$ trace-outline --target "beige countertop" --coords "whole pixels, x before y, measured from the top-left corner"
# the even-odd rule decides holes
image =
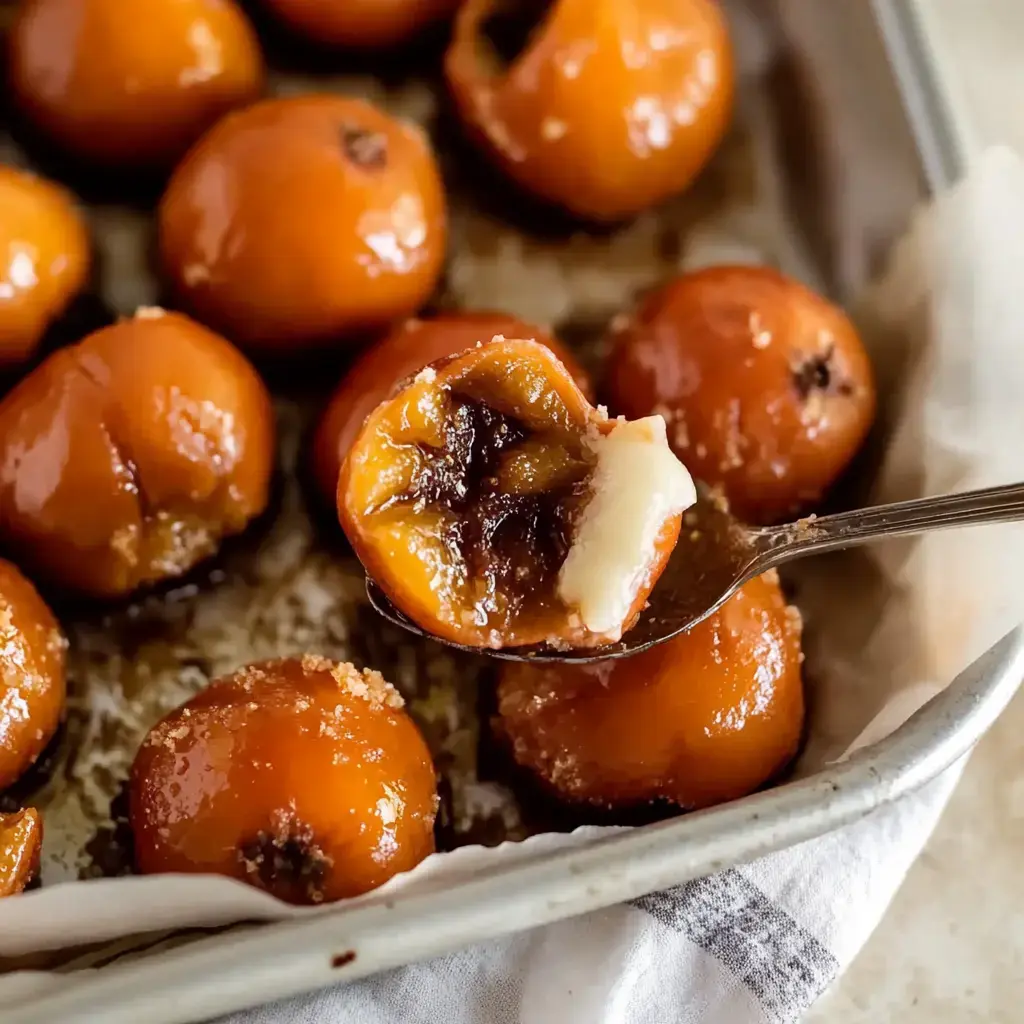
[[[806,1018],[806,1024],[955,1024],[962,1022],[1018,1024],[1024,1020],[1024,689],[976,750],[940,823],[877,930],[850,969]],[[921,0],[920,7],[931,47],[948,74],[949,99],[974,148],[1005,141],[1024,153],[1024,2],[1020,0]]]

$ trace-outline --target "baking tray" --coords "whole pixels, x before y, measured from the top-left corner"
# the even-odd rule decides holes
[[[412,893],[372,895],[357,906],[336,906],[329,914],[271,925],[243,926],[207,936],[158,936],[66,961],[41,991],[4,1006],[4,1019],[33,1023],[86,1020],[108,1024],[195,1020],[443,953],[467,944],[613,904],[708,873],[837,828],[917,788],[968,751],[1008,703],[1024,673],[1024,632],[1014,631],[892,735],[840,764],[725,806],[609,835],[554,852],[496,863],[469,880]],[[930,61],[914,3],[823,6],[811,0],[779,0],[765,5],[786,35],[790,58],[768,75],[777,103],[813,114],[782,132],[780,162],[789,173],[779,187],[787,214],[799,227],[800,251],[772,252],[773,261],[846,299],[857,293],[917,201],[956,178],[968,156],[962,129],[949,114],[941,78]],[[886,150],[887,196],[899,198],[869,221],[817,214],[833,185],[834,157],[810,123],[839,131],[847,121],[875,121],[880,110],[900,135]],[[135,212],[99,206],[90,212],[104,223],[105,295],[122,311],[158,299],[126,271],[141,258]],[[551,253],[543,239],[521,249],[521,260],[540,264],[533,303],[517,313],[577,331],[584,351],[608,313],[596,299],[587,319],[563,325],[543,294],[543,273],[551,271]],[[467,743],[441,739],[463,824],[451,845],[487,840],[490,823],[467,814],[471,785],[460,782],[459,763]],[[699,229],[701,218],[686,205],[715,203],[721,179],[744,177],[744,161],[729,144],[678,215]],[[77,636],[81,671],[101,678],[112,658],[106,621],[84,626]],[[477,306],[487,306],[488,272],[456,265],[449,269],[448,291],[453,305],[468,291]],[[647,283],[632,278],[631,255],[612,239],[603,247],[576,247],[582,261],[609,258],[624,291]],[[75,800],[103,803],[111,784],[92,768],[88,773],[67,773]],[[96,854],[96,871],[117,872],[117,830],[112,821],[106,850]],[[450,672],[449,662],[392,665],[400,678]],[[843,192],[877,191],[878,181],[846,165]],[[55,857],[46,864],[50,880],[81,868]],[[499,839],[525,835],[515,816],[502,818]],[[190,665],[193,675],[216,674],[218,654],[206,651],[207,663]],[[463,238],[491,227],[485,219],[455,226]],[[286,434],[298,438],[288,405],[281,409]],[[370,80],[341,86],[374,95],[377,84]],[[357,605],[353,577],[335,581]],[[288,88],[323,87],[323,80],[292,80]],[[146,666],[147,648],[136,646],[131,655]],[[279,520],[295,513],[286,493]],[[278,555],[272,539],[261,546],[271,561]],[[172,704],[188,695],[174,690],[164,697]],[[384,652],[386,633],[366,660]],[[72,831],[75,814],[56,817]],[[277,653],[275,637],[267,636],[268,653]],[[840,40],[824,60],[820,49]],[[231,576],[230,560],[217,574]],[[419,98],[408,99],[413,117]]]

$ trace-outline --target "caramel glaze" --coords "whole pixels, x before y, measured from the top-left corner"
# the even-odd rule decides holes
[[[66,689],[65,670],[66,641],[54,616],[28,580],[10,563],[0,560],[0,792],[12,785],[35,762],[56,732],[63,715]]]
[[[401,696],[377,674],[310,655],[253,665],[214,683],[151,730],[137,754],[131,773],[129,800],[137,869],[141,872],[210,872],[238,878],[293,904],[328,902],[358,895],[415,866],[434,849],[433,826],[437,805],[434,770],[426,743],[403,709]]]
[[[35,577],[78,595],[108,598],[123,596],[144,585],[180,575],[216,550],[222,538],[241,531],[266,506],[274,454],[273,416],[269,396],[255,371],[232,345],[181,315],[142,309],[134,318],[95,332],[76,345],[54,353],[0,402],[0,540]]]
[[[124,0],[24,0],[10,34],[9,80],[18,106],[35,125],[66,150],[92,163],[123,168],[165,169],[172,165],[209,126],[231,109],[253,101],[263,89],[264,66],[255,32],[234,0],[135,0],[129,17]]]
[[[611,222],[630,216],[687,187],[721,141],[730,118],[733,92],[732,56],[724,18],[715,0],[560,0],[512,5],[513,17],[527,24],[509,24],[508,7],[497,0],[467,0],[456,15],[454,37],[445,58],[445,75],[461,117],[508,175],[530,191],[588,220]],[[509,54],[486,48],[493,34],[503,46],[511,36],[519,40]]]
[[[841,310],[800,284],[766,267],[719,267],[683,275],[646,297],[634,315],[622,317],[613,335],[606,385],[612,410],[631,418],[658,413],[666,418],[670,444],[695,478],[722,489],[733,514],[745,522],[767,524],[795,517],[819,500],[857,452],[873,420],[876,398],[871,364],[853,325]]]
[[[801,681],[800,620],[796,610],[787,607],[774,572],[747,583],[721,610],[680,637],[630,658],[580,666],[549,664],[505,663],[499,682],[497,730],[518,763],[560,800],[607,809],[627,809],[659,800],[689,810],[731,800],[753,791],[776,773],[794,756],[801,736],[804,707]]]
[[[441,272],[447,242],[444,189],[430,148],[419,128],[399,122],[365,101],[326,94],[265,101],[222,120],[190,153],[174,173],[157,211],[161,258],[175,293],[197,316],[244,346],[269,352],[340,342],[412,314],[427,300]]]
[[[478,311],[447,313],[424,319],[410,318],[366,350],[348,371],[333,394],[316,428],[311,454],[314,479],[324,502],[334,508],[341,463],[368,415],[400,385],[428,364],[492,340],[495,336],[532,339],[550,349],[567,368],[588,398],[592,389],[589,380],[570,352],[547,331],[506,314]]]

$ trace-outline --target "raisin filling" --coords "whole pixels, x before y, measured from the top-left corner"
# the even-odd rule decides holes
[[[467,394],[451,393],[441,447],[418,443],[420,458],[409,489],[398,500],[405,505],[442,512],[444,544],[463,571],[466,589],[464,605],[476,625],[504,629],[524,615],[534,619],[562,606],[555,594],[559,569],[571,545],[574,517],[585,499],[592,460],[582,443],[582,436],[560,431],[534,431],[512,417]]]

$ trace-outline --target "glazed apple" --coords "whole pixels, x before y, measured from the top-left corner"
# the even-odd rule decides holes
[[[800,619],[794,609],[787,607],[774,572],[749,582],[716,613],[678,637],[632,657],[585,665],[507,663],[503,668],[498,691],[498,731],[517,761],[559,800],[608,809],[626,809],[660,800],[690,810],[734,799],[755,790],[784,767],[795,754],[801,737],[804,709],[801,678]]]
[[[269,396],[254,369],[230,343],[181,315],[150,308],[53,354],[0,401],[0,538],[34,577],[79,595],[106,598],[124,596],[144,585],[177,577],[217,550],[222,539],[243,530],[266,506],[274,455],[273,417]]]
[[[341,462],[370,412],[398,385],[431,362],[463,351],[496,336],[531,339],[550,348],[562,362],[588,397],[591,385],[585,373],[568,351],[547,331],[506,314],[482,312],[461,311],[424,319],[413,318],[404,322],[368,349],[348,371],[332,396],[315,432],[312,453],[314,478],[325,502],[334,507]]]
[[[724,266],[682,275],[646,297],[633,315],[622,318],[613,336],[607,376],[607,391],[615,411],[634,417],[658,412],[666,418],[670,443],[697,479],[722,489],[733,514],[751,523],[766,524],[795,517],[820,500],[857,452],[871,427],[877,401],[870,360],[852,323],[839,308],[795,281],[764,267]]]
[[[222,874],[248,883],[295,904],[329,902],[360,894],[413,867],[434,850],[433,825],[437,804],[434,769],[424,740],[402,707],[402,697],[377,673],[311,656],[254,664],[214,683],[150,730],[135,759],[128,791],[137,869],[144,874],[170,872]]]
[[[91,262],[90,245],[86,227],[69,194],[56,185],[25,171],[3,166],[0,170],[0,252],[4,253],[0,273],[0,369],[15,368],[30,359],[37,349],[47,328],[62,314],[87,281]]]
[[[473,135],[511,178],[541,197],[589,220],[614,221],[630,216],[686,188],[717,148],[731,117],[733,89],[732,55],[724,17],[716,0],[556,0],[550,3],[506,3],[501,0],[466,0],[456,16],[454,35],[445,59],[445,74],[458,111]],[[511,48],[507,55],[489,43],[492,35]]]
[[[256,35],[235,0],[133,0],[129,9],[122,0],[24,0],[10,34],[9,80],[18,105],[45,133],[71,153],[97,164],[156,169],[169,168],[209,126],[230,110],[253,101],[263,89],[264,66]]]
[[[0,560],[0,792],[12,785],[37,759],[54,735],[63,716],[66,689],[65,670],[66,641],[54,616],[29,581],[10,563]]]
[[[220,121],[176,169],[158,210],[159,245],[164,269],[177,296],[196,316],[243,346],[267,352],[288,352],[296,347],[346,343],[352,336],[379,329],[416,312],[433,291],[443,266],[446,236],[446,211],[443,185],[429,145],[419,128],[396,120],[365,101],[333,95],[310,95],[264,101]]]
[[[637,421],[612,420],[590,404],[552,351],[533,341],[498,339],[427,367],[370,415],[346,456],[338,486],[338,516],[358,557],[397,607],[424,630],[464,645],[495,648],[547,644],[558,647],[597,646],[616,641],[634,624],[677,539],[682,513],[697,498],[689,475],[666,445],[664,421],[656,416]]]
[[[30,808],[11,814],[0,814],[0,898],[17,894],[24,891],[38,873],[42,840],[42,820],[37,810]]]

